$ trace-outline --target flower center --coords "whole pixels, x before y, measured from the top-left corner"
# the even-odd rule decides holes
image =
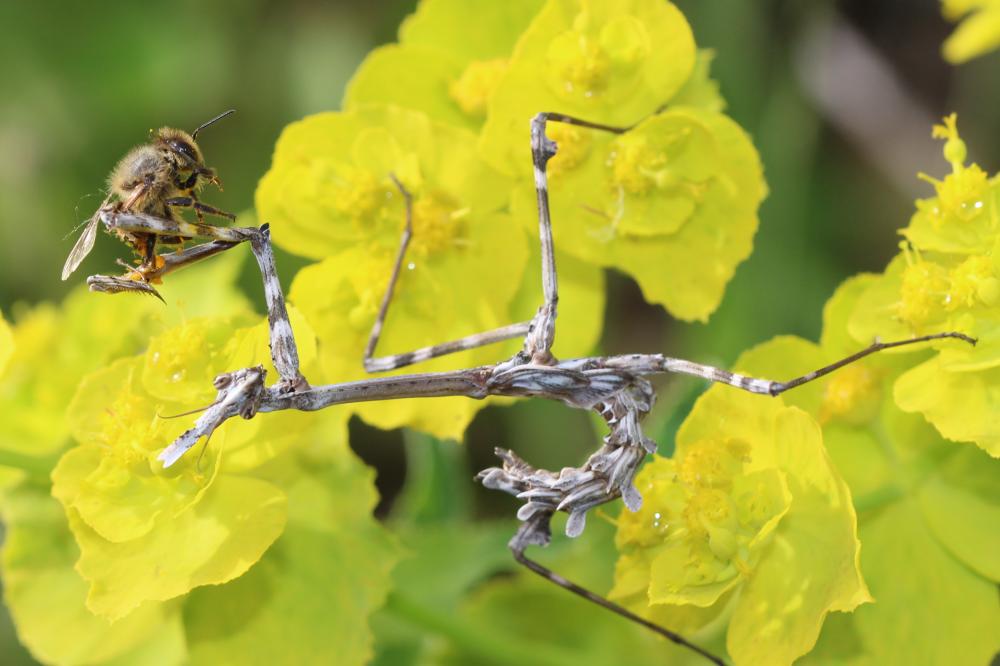
[[[548,45],[546,69],[549,84],[558,95],[588,99],[597,98],[615,88],[620,92],[636,83],[635,74],[652,48],[645,25],[634,16],[620,16],[607,20],[584,10],[574,18],[572,28],[556,36]]]
[[[426,256],[459,244],[464,233],[464,219],[469,209],[460,209],[455,201],[443,193],[432,192],[421,194],[413,204],[413,248],[420,256]]]
[[[372,220],[380,210],[386,201],[389,191],[384,183],[370,172],[366,170],[354,167],[349,167],[340,174],[338,181],[334,186],[333,205],[340,214],[352,219],[357,227],[364,226],[366,221]]]
[[[834,419],[842,419],[853,424],[859,424],[869,421],[879,409],[879,389],[877,373],[863,363],[855,363],[839,370],[828,379],[824,390],[820,410],[820,421],[823,425]]]
[[[557,144],[558,150],[556,154],[548,163],[548,173],[552,178],[571,171],[584,162],[591,150],[593,142],[593,131],[579,127],[561,123],[554,123],[547,128],[546,133],[549,138]]]
[[[478,60],[470,62],[460,76],[449,85],[449,95],[465,114],[477,118],[485,118],[488,101],[507,70],[509,60],[502,58],[487,60]]]
[[[988,196],[989,180],[987,174],[975,163],[968,166],[964,165],[967,154],[966,145],[957,132],[956,114],[952,114],[944,119],[944,125],[934,125],[932,136],[946,140],[943,151],[945,158],[951,165],[953,171],[941,181],[922,173],[917,176],[935,186],[938,200],[923,200],[917,203],[928,215],[933,225],[938,227],[949,222],[967,222],[979,216],[985,210],[984,199]]]
[[[562,33],[550,43],[548,51],[548,66],[557,83],[565,93],[582,93],[586,98],[600,94],[609,84],[611,69],[611,59],[595,38],[574,30]]]
[[[987,306],[993,306],[1000,302],[1000,281],[997,277],[992,259],[986,255],[971,256],[950,272],[950,288],[945,299],[945,305],[949,312],[964,306],[970,308],[980,304]]]
[[[927,323],[943,314],[943,308],[949,288],[949,282],[946,270],[936,263],[924,260],[916,250],[904,243],[900,245],[906,257],[907,265],[903,272],[900,290],[900,301],[897,307],[898,316],[916,330],[921,329]]]
[[[127,388],[123,388],[112,403],[101,415],[102,431],[106,445],[103,449],[105,458],[123,467],[128,467],[146,458],[147,454],[146,445],[150,442],[159,441],[154,435],[155,426],[148,411],[148,402],[130,392]]]
[[[728,439],[723,442],[716,440],[705,440],[690,448],[679,465],[679,474],[682,482],[691,487],[720,488],[727,488],[731,487],[733,477],[741,472],[743,464],[749,458],[750,446],[741,440]]]
[[[610,180],[613,188],[621,188],[629,194],[640,195],[648,193],[650,189],[670,184],[670,174],[666,166],[668,161],[665,153],[651,143],[648,137],[642,134],[626,134],[616,140],[613,151],[609,154],[607,162],[610,172]]]

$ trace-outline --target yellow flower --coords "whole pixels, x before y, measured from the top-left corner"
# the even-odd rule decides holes
[[[1000,44],[1000,0],[942,0],[942,11],[946,19],[955,22],[961,20],[961,24],[945,42],[942,48],[945,58],[953,64],[960,64],[997,48]]]
[[[516,41],[543,4],[543,0],[510,0],[503,2],[470,3],[465,0],[423,0],[418,6],[416,12],[405,20],[399,31],[399,42],[380,47],[369,53],[349,83],[345,95],[343,109],[350,111],[371,103],[394,105],[421,111],[437,121],[476,130],[483,125],[492,95],[504,77]]]
[[[588,262],[621,270],[635,278],[648,301],[664,305],[676,318],[705,321],[716,308],[737,265],[749,255],[758,223],[757,209],[766,192],[760,160],[745,132],[724,115],[701,109],[680,106],[651,117],[619,136],[549,123],[549,135],[560,147],[552,163],[549,191],[555,246]],[[514,192],[511,212],[534,234],[537,227],[533,181],[525,179]]]
[[[919,250],[956,253],[986,252],[991,250],[1000,229],[1000,188],[997,177],[989,178],[977,164],[966,165],[967,149],[957,130],[957,116],[952,114],[944,119],[943,124],[934,126],[932,136],[945,140],[944,155],[952,170],[942,181],[921,173],[918,177],[934,185],[936,197],[916,201],[917,210],[907,227],[900,232]]]
[[[619,560],[611,596],[673,629],[691,634],[725,613],[732,613],[727,634],[727,648],[735,664],[789,664],[812,649],[829,610],[849,611],[870,599],[858,567],[859,544],[850,492],[826,456],[819,427],[805,412],[768,398],[741,393],[729,387],[714,387],[701,397],[677,435],[677,450],[673,459],[658,458],[644,467],[635,481],[645,499],[641,510],[635,514],[623,513],[618,520]]]
[[[938,196],[918,201],[916,213],[902,233],[908,240],[886,271],[861,294],[848,321],[848,331],[860,345],[876,338],[888,340],[946,331],[959,331],[978,339],[975,347],[946,339],[931,345],[938,353],[900,376],[894,386],[896,401],[903,410],[921,412],[948,439],[974,442],[994,456],[1000,456],[1000,398],[995,390],[1000,354],[1000,176],[987,177],[976,164],[966,165],[967,149],[958,133],[954,114],[935,127],[934,136],[945,140],[944,153],[953,171],[941,181],[931,180]]]
[[[471,132],[434,123],[418,111],[369,107],[355,112],[318,114],[287,127],[279,142],[272,167],[259,186],[257,197],[261,218],[271,221],[276,243],[322,261],[302,269],[291,285],[290,300],[302,310],[323,342],[320,358],[324,375],[312,381],[343,381],[364,376],[360,360],[387,286],[405,220],[404,204],[389,175],[396,175],[413,196],[413,235],[376,354],[392,354],[427,346],[512,323],[511,314],[528,258],[527,238],[502,210],[506,203],[508,181],[478,160]],[[412,426],[446,437],[459,437],[482,403],[461,398],[356,405],[355,411],[380,427]],[[518,343],[482,348],[420,366],[422,370],[467,367],[493,362],[512,354]]]
[[[998,648],[993,627],[1000,619],[995,597],[995,581],[1000,578],[999,537],[986,526],[995,524],[1000,514],[1000,462],[975,447],[963,447],[944,440],[920,414],[905,414],[898,406],[901,382],[927,364],[912,366],[927,358],[927,351],[905,347],[897,351],[877,354],[783,395],[782,399],[822,418],[825,447],[849,486],[858,514],[862,572],[876,601],[825,625],[815,649],[802,663],[827,664],[848,653],[853,663],[986,662]],[[825,306],[823,332],[819,345],[792,337],[777,338],[746,352],[736,364],[740,371],[757,376],[788,378],[813,370],[858,350],[864,344],[851,334],[849,324],[866,294],[886,280],[883,276],[863,275],[847,280]],[[958,401],[974,402],[977,386],[965,391],[948,382],[934,389],[935,399],[955,408]],[[923,376],[919,381],[928,385],[942,383],[942,377]],[[912,603],[918,590],[921,604]]]

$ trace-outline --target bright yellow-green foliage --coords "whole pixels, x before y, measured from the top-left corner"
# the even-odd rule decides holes
[[[422,113],[398,108],[367,106],[355,112],[314,115],[286,128],[278,144],[272,168],[262,181],[257,194],[260,214],[273,223],[275,242],[294,251],[325,260],[302,269],[291,286],[290,300],[304,312],[324,343],[320,357],[324,377],[339,381],[364,377],[360,360],[390,276],[406,217],[402,197],[388,175],[393,173],[413,196],[413,237],[376,354],[397,353],[529,319],[539,303],[536,271],[528,271],[529,283],[521,282],[529,256],[528,239],[505,211],[510,183],[476,157],[475,137],[470,131],[433,122]],[[385,429],[407,425],[444,437],[459,438],[483,402],[455,399],[362,404],[352,408],[370,422]],[[597,340],[602,302],[600,278],[594,268],[567,266],[563,306],[582,325],[566,327],[558,349],[570,355],[587,353]],[[469,351],[420,366],[427,371],[492,363],[516,350],[517,343]],[[518,298],[523,283],[531,287]]]
[[[1000,239],[1000,176],[989,177],[977,164],[966,164],[966,146],[959,137],[954,114],[934,129],[934,135],[945,140],[944,153],[952,171],[941,180],[921,176],[933,184],[937,196],[917,201],[917,211],[901,233],[907,238],[900,254],[881,277],[862,294],[847,326],[851,335],[859,344],[876,336],[886,339],[950,330],[961,331],[978,339],[975,348],[945,340],[933,346],[939,352],[901,375],[893,387],[897,403],[905,411],[920,412],[948,439],[974,442],[995,457],[1000,456],[1000,395],[988,387],[995,386],[1000,376]]]
[[[987,663],[1000,646],[995,629],[1000,619],[995,583],[1000,577],[1000,500],[1000,462],[973,447],[961,447],[942,439],[919,415],[905,414],[894,403],[892,385],[902,373],[928,356],[928,351],[873,356],[826,380],[786,394],[785,401],[806,410],[822,422],[826,449],[850,486],[858,512],[862,572],[875,600],[849,615],[836,615],[827,622],[816,648],[805,661],[822,665],[838,659],[853,664],[914,663]],[[865,293],[881,279],[867,274],[845,282],[826,306],[823,335],[819,346],[793,337],[781,337],[745,353],[736,366],[742,371],[764,376],[790,377],[831,362],[859,347],[848,331],[848,319]]]
[[[422,111],[438,121],[478,131],[485,120],[488,102],[506,71],[516,41],[543,4],[542,0],[514,0],[502,2],[459,0],[424,0],[413,15],[406,19],[399,30],[399,43],[380,47],[370,53],[355,74],[345,94],[344,108],[348,110],[367,103],[389,104]],[[394,85],[385,85],[391,79]]]
[[[687,21],[671,4],[654,0],[627,2],[549,1],[531,18],[539,3],[464,3],[430,0],[400,29],[400,43],[379,48],[364,62],[349,87],[344,105],[353,110],[371,103],[394,104],[422,110],[436,120],[478,130],[482,159],[516,180],[510,210],[535,239],[537,230],[531,162],[527,157],[528,121],[539,111],[556,111],[618,126],[631,126],[665,108],[668,113],[653,117],[623,137],[552,123],[547,131],[561,150],[550,164],[553,224],[557,249],[592,265],[617,267],[637,280],[649,301],[663,304],[679,318],[703,320],[716,308],[736,265],[748,256],[757,225],[756,210],[766,191],[757,155],[744,132],[719,112],[724,104],[708,74],[711,52],[696,50]],[[497,26],[488,37],[476,38],[491,25]]]
[[[366,613],[381,602],[395,549],[370,515],[375,499],[371,473],[346,448],[346,411],[334,410],[318,415],[286,412],[264,419],[230,421],[217,431],[200,462],[197,449],[170,470],[163,470],[155,455],[190,424],[190,417],[171,420],[168,416],[209,404],[216,397],[210,383],[214,374],[268,360],[267,325],[232,287],[241,259],[234,253],[177,276],[161,289],[171,308],[150,299],[107,298],[78,290],[59,308],[46,305],[19,313],[13,328],[14,356],[0,380],[5,400],[19,409],[3,441],[3,463],[19,470],[19,483],[0,498],[7,534],[3,554],[5,599],[25,645],[42,661],[77,665],[119,659],[124,663],[217,663],[219,645],[238,662],[261,654],[257,636],[289,636],[291,625],[301,627],[295,647],[308,654],[337,651],[356,664],[371,652]],[[252,639],[219,606],[244,593],[223,584],[264,563],[255,579],[294,589],[297,611],[284,598],[260,596],[242,603],[244,613],[256,608]],[[315,366],[316,344],[307,322],[292,309],[301,359],[307,369]],[[294,583],[305,579],[323,581],[354,592],[331,603],[329,588]],[[338,627],[310,625],[316,619],[302,610],[322,604]],[[351,565],[351,578],[335,572],[320,575],[331,558]],[[212,585],[211,596],[186,596],[193,588]],[[53,502],[42,485],[51,471]],[[200,614],[197,628],[186,616]]]
[[[325,260],[301,270],[293,283],[289,298],[304,312],[324,342],[321,358],[324,377],[343,381],[363,376],[361,357],[391,273],[405,219],[402,197],[389,177],[393,173],[413,195],[413,238],[377,352],[397,353],[511,323],[511,307],[529,256],[526,238],[504,212],[507,182],[477,158],[471,132],[431,122],[423,113],[391,107],[367,107],[356,112],[314,115],[286,128],[278,144],[272,168],[263,179],[257,193],[259,213],[273,224],[275,242],[292,250]],[[459,437],[481,404],[458,398],[425,403],[359,406],[356,410],[381,428],[411,425],[444,437]],[[497,348],[485,348],[436,362],[439,368],[488,363],[497,358]]]
[[[1000,0],[942,0],[942,12],[947,19],[954,22],[962,21],[954,32],[945,42],[942,49],[946,59],[954,64],[959,64],[1000,47]]]
[[[539,111],[555,111],[617,126],[629,126],[653,113],[675,94],[691,75],[697,54],[688,22],[673,5],[655,0],[631,0],[626,2],[563,0],[547,2],[517,42],[505,76],[492,95],[482,138],[483,153],[491,163],[506,172],[531,174],[531,163],[523,158],[528,121]]]
[[[799,409],[718,386],[701,397],[678,434],[676,455],[671,459],[657,458],[643,469],[636,482],[645,499],[641,511],[619,516],[617,542],[621,551],[612,594],[640,613],[649,608],[651,617],[667,626],[690,634],[730,613],[726,648],[736,664],[789,664],[812,648],[828,611],[848,611],[871,599],[859,570],[856,520],[849,490],[827,456],[818,424]]]
[[[736,265],[748,256],[757,224],[756,210],[766,191],[758,157],[745,132],[717,111],[723,106],[708,75],[709,53],[698,55],[687,22],[671,4],[655,1],[549,2],[517,43],[505,76],[495,90],[480,143],[484,159],[518,179],[512,202],[512,213],[533,235],[537,232],[531,162],[525,159],[526,126],[537,111],[557,111],[595,121],[633,129],[621,136],[552,123],[547,131],[560,150],[548,166],[555,246],[592,264],[614,267],[636,278],[647,300],[664,305],[675,317],[704,321],[717,306]]]
[[[549,132],[564,152],[552,160],[550,192],[555,244],[587,262],[620,269],[635,278],[648,301],[662,304],[678,318],[704,320],[717,306],[737,264],[749,255],[757,225],[756,209],[765,191],[758,157],[745,133],[729,118],[714,111],[678,106],[650,118],[619,138],[555,124]],[[516,219],[535,229],[533,184],[526,178],[515,191],[512,207]]]
[[[672,628],[700,633],[706,644],[728,616],[727,649],[736,663],[786,663],[808,652],[804,663],[985,663],[1000,647],[996,634],[1000,613],[994,590],[1000,571],[1000,478],[998,405],[994,404],[1000,337],[1000,282],[996,262],[1000,229],[1000,181],[968,161],[952,115],[934,129],[952,171],[942,180],[921,176],[935,186],[936,197],[918,201],[901,253],[882,276],[866,275],[847,281],[826,306],[820,345],[789,337],[779,338],[748,352],[735,364],[738,371],[757,377],[790,378],[846,357],[875,337],[887,340],[956,329],[978,338],[976,348],[953,339],[876,355],[775,399],[748,396],[728,387],[713,388],[700,400],[678,435],[677,453],[672,460],[657,459],[637,478],[646,499],[642,511],[618,518],[619,559],[614,594]],[[772,425],[776,413],[805,411],[822,426],[822,436],[798,434],[793,450],[804,456],[812,449],[844,494],[815,505],[851,515],[838,550],[834,541],[809,543],[807,539],[832,539],[831,518],[802,520],[804,538],[788,548],[779,543],[797,508],[793,465],[781,470],[791,500],[785,515],[778,484],[760,482],[757,521],[747,519],[739,490],[766,459],[756,452],[783,440]],[[848,592],[840,600],[810,599],[811,594],[835,588],[814,582],[823,574]],[[862,574],[875,601],[821,623],[827,610],[848,610],[868,599]],[[766,609],[757,626],[747,622],[745,608]],[[956,445],[943,437],[976,442],[986,450]],[[851,572],[844,567],[847,543],[853,544]],[[807,582],[799,594],[786,587],[793,581]],[[858,531],[855,535],[851,495],[858,512]],[[769,579],[760,573],[772,565],[779,572]],[[760,603],[752,594],[773,595]],[[791,645],[771,644],[774,637]]]
[[[401,548],[375,519],[373,474],[347,447],[347,420],[354,413],[382,429],[406,426],[457,440],[485,402],[456,398],[352,405],[316,413],[283,412],[230,420],[168,471],[155,457],[198,416],[171,417],[215,401],[213,376],[262,363],[273,381],[267,323],[234,285],[248,252],[237,249],[166,280],[165,300],[97,296],[78,288],[62,304],[15,308],[0,324],[0,510],[6,530],[2,554],[4,597],[22,642],[44,664],[364,663],[375,655],[368,617],[396,590],[377,627],[381,659],[647,664],[692,656],[534,579],[494,580],[468,598],[463,592],[497,570],[511,526],[476,525],[455,487],[406,488],[428,504],[393,513],[403,539],[418,552],[389,579]],[[592,353],[602,332],[605,267],[633,276],[647,298],[681,319],[703,321],[715,310],[736,267],[750,252],[766,187],[759,158],[747,134],[728,117],[710,70],[712,52],[697,49],[687,20],[665,0],[423,0],[394,43],[371,52],[347,88],[343,111],[315,114],[285,127],[255,198],[259,218],[270,223],[276,245],[313,261],[286,282],[303,373],[315,384],[360,379],[362,353],[387,286],[407,214],[395,177],[413,197],[413,236],[376,355],[402,352],[532,318],[542,298],[529,122],[538,111],[558,112],[629,129],[614,135],[552,122],[547,133],[560,147],[548,170],[560,295],[555,353],[562,358]],[[998,650],[1000,547],[1000,178],[971,163],[951,116],[934,129],[952,173],[932,183],[936,196],[918,202],[900,253],[883,274],[849,279],[826,306],[821,342],[781,337],[743,354],[737,369],[756,376],[789,378],[850,354],[869,342],[958,329],[980,340],[974,349],[955,339],[871,357],[775,400],[717,386],[702,396],[678,433],[674,457],[653,459],[637,477],[644,508],[616,519],[618,559],[612,597],[740,664],[985,663]],[[974,11],[945,46],[949,58],[961,61],[996,45],[999,6],[993,1],[944,2],[954,19]],[[421,372],[491,364],[510,356],[521,343],[509,342],[428,362]],[[558,569],[572,577],[607,560],[593,557]],[[411,469],[446,467],[440,447]]]

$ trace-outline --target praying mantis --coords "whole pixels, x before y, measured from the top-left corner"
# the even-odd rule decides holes
[[[642,422],[657,398],[649,377],[662,374],[690,375],[763,396],[777,396],[881,350],[946,338],[974,345],[976,340],[958,332],[945,332],[891,342],[876,342],[838,361],[784,382],[741,375],[716,367],[654,353],[634,353],[560,360],[553,355],[559,300],[546,167],[559,148],[544,133],[549,122],[564,123],[595,131],[621,133],[628,130],[557,113],[539,113],[531,120],[530,134],[541,253],[542,299],[532,319],[404,353],[379,357],[375,352],[413,232],[413,197],[393,174],[387,174],[405,200],[405,222],[392,271],[361,360],[370,373],[393,370],[452,353],[512,339],[522,339],[521,350],[495,364],[442,372],[412,374],[312,386],[300,372],[297,348],[275,264],[267,223],[258,228],[229,228],[160,218],[147,213],[123,211],[110,207],[98,211],[99,220],[111,231],[205,241],[164,256],[144,277],[152,280],[249,241],[263,279],[273,364],[280,377],[268,387],[263,366],[238,369],[215,377],[216,399],[189,428],[157,456],[167,468],[231,417],[253,418],[259,414],[289,409],[313,411],[345,403],[454,396],[480,399],[492,396],[553,399],[573,408],[597,412],[609,429],[600,446],[582,465],[554,472],[536,468],[507,449],[495,450],[503,464],[481,471],[476,479],[486,487],[509,493],[523,502],[517,514],[522,523],[508,545],[516,561],[547,580],[647,628],[719,665],[723,660],[667,628],[659,626],[570,581],[525,555],[528,546],[546,546],[551,538],[550,520],[557,511],[568,513],[565,531],[570,538],[582,534],[589,510],[621,498],[628,510],[637,511],[643,501],[633,482],[647,455],[656,451],[656,443],[643,433]],[[91,290],[113,293],[147,291],[145,281],[92,275],[88,280]]]

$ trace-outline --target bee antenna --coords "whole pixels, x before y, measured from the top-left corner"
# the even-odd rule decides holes
[[[192,139],[196,139],[198,133],[203,129],[228,116],[235,113],[236,109],[231,109],[222,113],[201,125],[194,130],[191,135]]]

